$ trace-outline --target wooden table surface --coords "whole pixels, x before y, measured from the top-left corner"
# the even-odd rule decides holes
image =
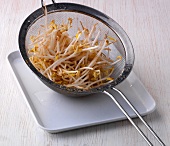
[[[127,120],[96,126],[55,134],[49,134],[37,126],[24,100],[13,76],[6,57],[10,53],[18,49],[18,33],[21,25],[25,18],[32,12],[41,6],[40,4],[40,0],[7,0],[1,0],[0,3],[0,79],[0,145],[3,146],[147,146],[147,144],[134,128]],[[135,60],[134,71],[138,77],[155,100],[157,105],[154,112],[144,117],[144,118],[166,144],[167,146],[170,145],[170,65],[170,13],[170,0],[89,0],[67,0],[70,2],[74,2],[93,7],[105,13],[111,17],[122,26],[129,36],[133,44],[135,53]],[[157,142],[138,119],[134,120],[142,129],[153,143],[154,146],[160,146]],[[51,0],[46,0],[47,5]],[[65,1],[57,1],[61,3]]]

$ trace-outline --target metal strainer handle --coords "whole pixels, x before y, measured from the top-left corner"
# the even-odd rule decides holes
[[[41,0],[41,4],[43,8],[44,7],[44,3],[43,5],[44,0]],[[54,5],[55,1],[53,0],[51,0]]]
[[[148,124],[142,117],[140,114],[131,103],[121,91],[115,88],[111,88],[115,91],[123,97],[123,98],[126,102],[131,108],[140,119],[147,128],[157,140],[160,144],[162,146],[166,146],[163,142],[153,130]],[[140,134],[145,140],[148,144],[149,146],[153,146],[153,145],[150,141],[141,130],[134,122],[127,112],[124,109],[120,104],[115,98],[114,96],[107,91],[102,92],[104,93],[111,97],[111,98],[123,113],[128,119],[131,123],[137,130]]]

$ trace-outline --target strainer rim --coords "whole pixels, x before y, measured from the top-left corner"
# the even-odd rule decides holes
[[[25,40],[27,32],[33,23],[39,18],[44,16],[44,13],[42,8],[40,8],[36,10],[27,17],[23,23],[20,29],[18,40],[19,42],[19,47],[21,55],[24,60],[28,66],[40,79],[46,83],[61,89],[62,90],[75,94],[82,94],[80,95],[94,93],[108,89],[117,85],[123,81],[130,73],[133,67],[134,61],[134,52],[132,44],[127,34],[126,33],[118,23],[111,18],[105,14],[93,8],[79,4],[71,3],[55,3],[46,6],[49,13],[57,12],[61,12],[65,11],[70,12],[74,12],[76,8],[76,12],[85,14],[86,15],[93,17],[106,25],[115,32],[115,33],[119,38],[125,50],[125,64],[124,68],[122,72],[114,81],[109,84],[94,88],[88,90],[84,90],[75,88],[68,88],[62,85],[56,83],[50,80],[44,76],[33,66],[28,57],[25,47]],[[129,51],[131,56],[128,56],[129,54],[128,55]]]

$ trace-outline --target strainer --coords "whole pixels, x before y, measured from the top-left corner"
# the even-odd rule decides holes
[[[41,0],[42,8],[40,8],[28,16],[22,25],[19,34],[19,44],[20,52],[24,60],[30,69],[39,77],[42,82],[50,88],[59,93],[71,96],[83,96],[88,95],[94,93],[101,92],[109,95],[118,106],[133,125],[143,137],[149,145],[153,145],[138,127],[132,120],[131,118],[123,108],[116,100],[108,91],[108,89],[112,89],[119,93],[125,100],[142,121],[152,133],[161,144],[164,145],[160,139],[148,125],[143,119],[138,112],[123,94],[123,93],[114,87],[123,81],[130,73],[132,69],[134,61],[134,54],[132,45],[129,38],[122,28],[113,20],[109,17],[101,12],[89,7],[83,5],[71,3],[56,3],[52,0],[53,4],[52,4],[46,6],[48,14],[47,21],[55,20],[59,24],[66,20],[70,17],[74,19],[72,26],[73,26],[69,32],[70,35],[74,35],[80,26],[80,21],[88,28],[97,23],[98,24],[96,29],[100,29],[101,31],[99,38],[100,39],[105,33],[117,39],[117,41],[111,49],[111,58],[115,58],[116,55],[121,55],[123,59],[114,66],[115,70],[111,76],[115,79],[109,84],[87,90],[85,90],[74,88],[68,88],[62,85],[53,82],[41,74],[32,64],[29,59],[29,55],[27,54],[28,50],[28,45],[30,42],[30,36],[36,35],[38,28],[45,22],[43,0]]]

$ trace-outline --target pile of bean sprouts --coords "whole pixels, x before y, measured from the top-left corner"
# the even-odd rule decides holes
[[[99,38],[101,31],[96,29],[97,24],[94,24],[90,30],[83,26],[82,22],[80,22],[82,29],[78,28],[76,33],[73,37],[69,35],[68,30],[72,28],[72,21],[75,21],[70,17],[67,22],[60,24],[56,24],[54,20],[51,21],[50,24],[47,24],[40,26],[40,29],[36,36],[30,36],[31,44],[29,44],[29,52],[28,50],[30,60],[36,69],[43,75],[55,83],[63,85],[67,87],[72,87],[86,90],[103,85],[107,84],[113,81],[114,79],[110,77],[114,70],[114,65],[123,58],[118,55],[116,60],[112,60],[109,56],[110,49],[109,45],[116,42],[115,39],[105,34],[103,37],[103,39]],[[102,53],[105,49],[108,53],[106,54]]]

